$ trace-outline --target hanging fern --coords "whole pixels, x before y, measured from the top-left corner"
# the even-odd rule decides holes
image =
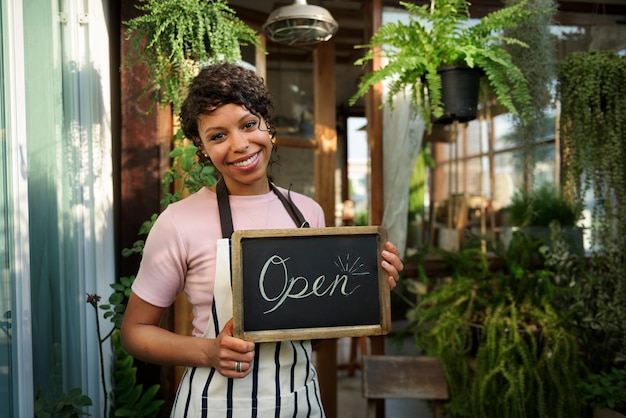
[[[491,12],[474,25],[469,24],[469,3],[465,0],[432,0],[427,4],[419,6],[408,2],[399,2],[409,13],[409,23],[393,22],[383,24],[371,38],[369,43],[357,48],[368,48],[365,56],[354,63],[363,66],[379,56],[385,57],[389,62],[378,70],[366,73],[360,81],[357,92],[349,101],[353,104],[376,84],[389,80],[388,93],[389,98],[408,89],[415,105],[420,109],[430,131],[432,118],[439,118],[443,113],[441,90],[441,78],[437,71],[440,67],[461,64],[482,69],[486,83],[495,95],[499,103],[509,111],[524,117],[530,110],[531,102],[528,85],[523,73],[513,62],[505,46],[511,44],[527,47],[525,43],[516,38],[501,35],[503,29],[514,27],[525,20],[533,13],[542,13],[548,10],[531,10],[524,7],[528,0],[523,0],[518,4]]]
[[[241,60],[240,45],[260,45],[257,33],[238,18],[226,0],[141,0],[141,4],[136,7],[146,13],[123,23],[128,26],[125,39],[130,40],[129,53],[123,65],[130,66],[145,62],[149,70],[149,78],[144,93],[153,92],[157,103],[173,105],[174,112],[178,113],[186,87],[197,73],[199,65],[215,61],[224,61],[235,62]]]

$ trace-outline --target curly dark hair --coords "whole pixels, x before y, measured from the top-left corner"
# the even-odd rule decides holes
[[[265,120],[271,136],[275,135],[275,130],[272,126],[271,113],[273,109],[272,96],[262,79],[253,71],[236,64],[221,62],[203,68],[190,84],[188,94],[182,105],[180,113],[181,127],[186,137],[194,142],[199,148],[202,144],[198,133],[198,118],[204,114],[209,114],[218,106],[228,104],[235,104],[242,105],[253,114]],[[198,151],[198,155],[201,162],[206,162],[208,158]]]

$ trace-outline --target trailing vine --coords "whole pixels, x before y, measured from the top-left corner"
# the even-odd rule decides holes
[[[589,332],[595,334],[590,342],[603,341],[603,357],[610,363],[598,367],[607,368],[613,361],[626,359],[626,163],[626,58],[612,51],[589,51],[571,53],[558,65],[558,96],[561,102],[561,122],[560,127],[564,149],[563,174],[566,187],[573,191],[577,201],[584,205],[588,195],[592,195],[595,203],[591,211],[591,238],[593,251],[592,264],[597,281],[587,302],[594,315],[587,321]]]

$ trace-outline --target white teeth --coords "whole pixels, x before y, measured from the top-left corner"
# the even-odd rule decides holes
[[[251,164],[256,159],[257,155],[258,154],[254,154],[254,155],[247,159],[243,161],[234,163],[232,164],[238,167],[244,167]]]

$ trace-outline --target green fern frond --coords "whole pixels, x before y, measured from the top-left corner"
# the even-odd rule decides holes
[[[120,341],[119,330],[112,335],[112,342],[115,354],[115,358],[113,375],[114,385],[113,401],[114,405],[111,411],[111,416],[148,417],[157,417],[159,413],[160,408],[165,402],[157,398],[160,387],[159,385],[153,385],[144,391],[142,384],[137,383],[136,374],[137,370],[133,363],[133,359],[123,348]]]
[[[467,29],[467,32],[476,39],[482,39],[496,32],[496,33],[508,28],[514,27],[522,23],[531,16],[534,12],[527,9],[526,6],[527,0],[523,0],[516,4],[511,6],[498,9],[481,18],[477,24]],[[540,9],[539,13],[546,12]]]
[[[453,274],[452,281],[439,284],[416,307],[413,318],[417,324],[415,335],[420,335],[420,348],[429,354],[438,356],[442,363],[452,398],[445,408],[447,413],[456,417],[473,417],[524,418],[530,416],[542,418],[563,417],[581,417],[580,403],[571,396],[576,393],[575,384],[579,379],[580,359],[577,355],[578,346],[575,334],[565,327],[564,317],[551,303],[551,297],[537,297],[532,304],[516,293],[518,289],[505,287],[505,277],[497,278],[499,297],[486,298],[481,290],[488,291],[495,282],[488,277],[493,274],[488,266],[485,272],[481,257],[468,256],[462,252],[445,255],[445,262],[459,267]],[[469,323],[480,308],[482,321],[476,334]],[[542,277],[542,272],[534,274],[523,273],[513,280],[526,280],[532,284],[535,276]],[[472,362],[468,360],[471,347],[478,344],[478,349]],[[525,292],[533,292],[532,287],[524,285]],[[477,264],[472,268],[469,263],[472,259]]]
[[[444,66],[464,64],[482,69],[497,101],[508,110],[524,118],[528,118],[530,98],[527,82],[502,45],[528,46],[522,41],[502,34],[503,30],[517,26],[535,13],[546,13],[547,10],[526,8],[527,1],[523,0],[518,4],[491,12],[474,25],[469,24],[469,3],[464,0],[432,0],[427,4],[421,6],[404,2],[399,3],[408,11],[408,23],[392,22],[382,25],[366,45],[358,46],[369,50],[364,57],[356,61],[355,65],[363,66],[380,54],[388,59],[388,63],[378,70],[373,77],[368,74],[362,78],[356,92],[349,101],[352,106],[376,84],[387,79],[391,81],[386,102],[392,104],[394,94],[409,90],[415,107],[420,110],[428,131],[432,128],[431,119],[442,115],[441,82],[437,69]]]
[[[149,76],[148,84],[143,95],[152,94],[162,105],[171,103],[177,114],[186,88],[202,64],[212,61],[224,61],[235,62],[241,59],[240,45],[250,44],[260,47],[258,34],[237,17],[234,10],[230,8],[225,0],[142,0],[137,8],[147,13],[123,23],[129,26],[125,36],[130,42],[128,54],[123,62],[123,66],[132,66],[142,62],[148,66]]]

